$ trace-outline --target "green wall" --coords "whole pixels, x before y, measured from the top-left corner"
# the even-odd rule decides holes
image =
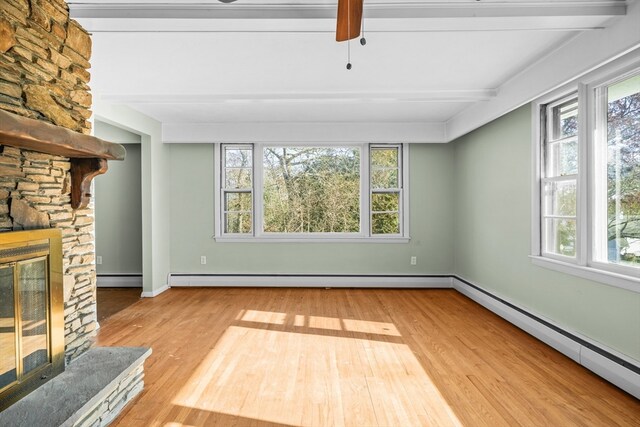
[[[108,173],[95,178],[95,211],[96,255],[102,257],[102,264],[96,265],[97,274],[142,274],[142,223],[141,190],[141,155],[140,144],[124,144],[127,151],[125,161],[119,162],[113,161],[109,163]]]
[[[640,361],[640,294],[578,278],[532,265],[529,259],[531,236],[531,108],[525,106],[453,142],[455,170],[453,194],[454,208],[454,268],[455,274],[567,329],[581,334]]]
[[[214,242],[214,146],[210,144],[171,144],[171,273],[249,274],[450,274],[453,267],[453,246],[451,236],[451,202],[453,167],[453,151],[451,145],[415,144],[410,147],[410,242],[389,244],[373,243],[242,243]],[[411,255],[418,256],[417,266],[410,266]],[[207,256],[207,265],[200,265],[200,255]]]
[[[96,264],[97,274],[142,274],[142,217],[141,194],[141,153],[140,136],[136,135],[124,130],[119,130],[113,126],[96,121],[95,135],[106,140],[121,143],[126,149],[126,156],[124,161],[109,161],[108,166],[108,173],[95,177],[95,215],[96,255],[102,257],[102,264]],[[136,140],[138,143],[127,143]]]
[[[170,145],[162,143],[162,127],[161,123],[124,105],[103,104],[94,99],[94,108],[97,120],[108,124],[115,125],[124,130],[140,135],[141,153],[142,242],[143,297],[153,297],[168,287],[168,276],[170,272],[170,207],[171,203],[169,191],[171,178],[170,161]]]

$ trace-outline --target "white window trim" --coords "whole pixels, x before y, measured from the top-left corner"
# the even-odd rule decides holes
[[[263,225],[263,204],[257,201],[262,200],[263,185],[263,174],[262,155],[264,147],[275,146],[284,146],[295,147],[301,144],[289,143],[258,143],[236,145],[253,145],[254,174],[253,201],[254,214],[253,234],[231,234],[223,232],[223,212],[222,191],[220,182],[222,165],[221,158],[221,146],[230,144],[214,143],[214,238],[216,242],[237,243],[241,242],[264,243],[387,243],[393,244],[410,242],[409,225],[409,143],[387,144],[391,146],[400,146],[401,154],[402,188],[400,194],[401,201],[400,214],[402,219],[401,234],[385,235],[372,235],[370,231],[370,175],[369,148],[382,146],[386,144],[353,143],[335,144],[314,144],[313,147],[328,147],[335,146],[356,147],[360,148],[360,194],[360,233],[264,233],[262,229]]]
[[[595,155],[597,137],[594,133],[596,129],[596,104],[597,88],[622,79],[640,69],[640,51],[634,53],[611,63],[580,78],[532,102],[532,154],[531,253],[530,257],[534,265],[572,275],[622,289],[640,293],[640,269],[608,263],[599,262],[594,259],[595,246],[597,237],[595,215],[596,209],[594,191],[596,186]],[[541,168],[543,164],[542,147],[541,108],[546,105],[577,92],[579,101],[579,168],[578,172],[576,258],[544,253],[542,249],[542,235]]]

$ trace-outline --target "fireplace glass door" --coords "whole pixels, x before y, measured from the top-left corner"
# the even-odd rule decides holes
[[[15,313],[15,299],[14,276],[15,269],[14,265],[4,265],[0,267],[0,374],[0,391],[17,380],[17,365],[16,350],[17,336],[16,327],[17,321]]]
[[[2,301],[0,321],[2,364],[0,371],[0,390],[41,367],[51,363],[48,335],[48,329],[47,257],[44,256],[7,264],[0,265],[0,300]]]
[[[62,242],[60,230],[45,229],[0,233],[0,412],[4,409],[58,374],[64,371],[64,311],[62,273]]]
[[[18,263],[17,273],[19,282],[19,295],[22,344],[21,352],[22,364],[22,373],[26,374],[50,362],[47,334],[48,328],[48,318],[47,307],[48,303],[47,292],[47,258],[43,257]]]

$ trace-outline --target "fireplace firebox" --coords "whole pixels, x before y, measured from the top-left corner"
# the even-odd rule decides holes
[[[46,229],[0,233],[0,411],[4,409],[58,374],[64,371],[64,312],[62,266],[62,242],[60,229]]]

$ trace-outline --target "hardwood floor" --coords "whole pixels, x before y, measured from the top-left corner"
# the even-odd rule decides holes
[[[145,364],[145,389],[112,425],[117,426],[360,426],[514,426],[640,426],[640,402],[453,290],[238,289],[234,288],[184,289],[174,288],[153,299],[145,299],[121,311],[101,323],[98,346],[150,346],[154,351]]]
[[[97,288],[97,319],[100,324],[102,322],[116,313],[128,307],[141,299],[142,288]]]

